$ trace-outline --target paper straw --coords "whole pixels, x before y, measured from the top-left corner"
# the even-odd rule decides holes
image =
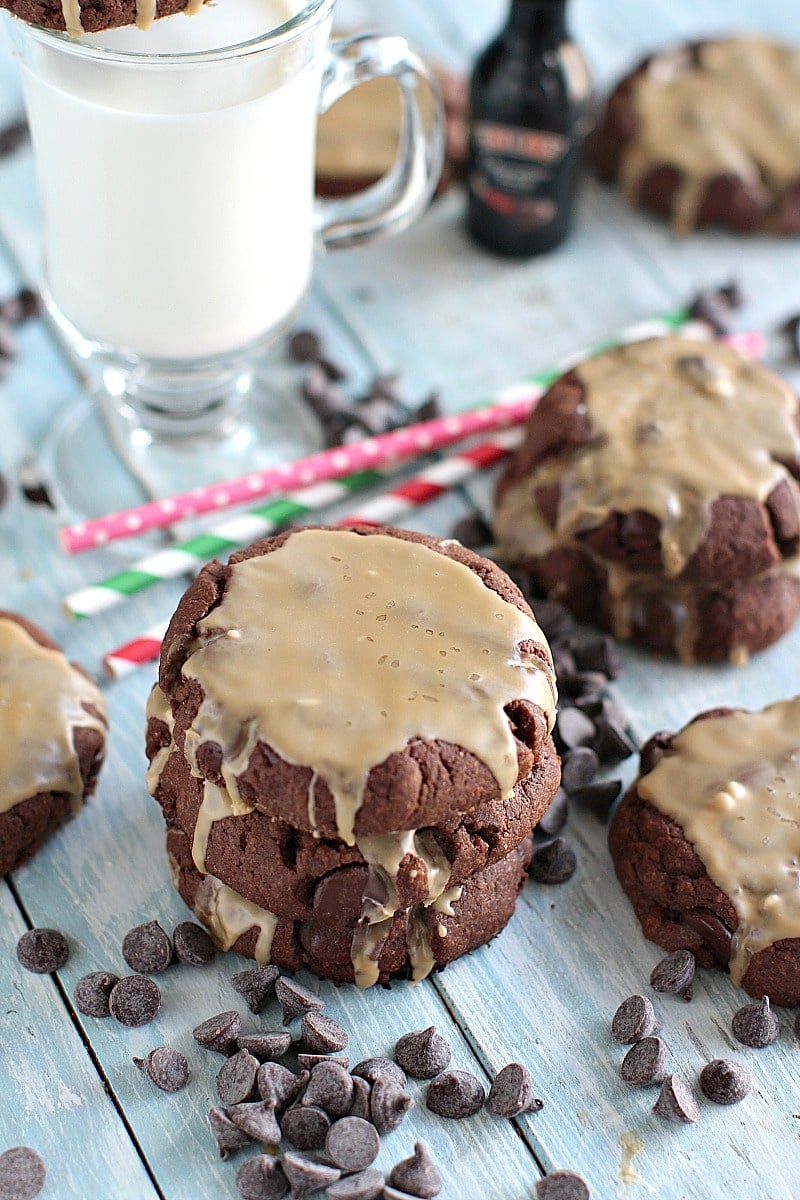
[[[140,666],[158,660],[162,641],[169,622],[165,621],[149,629],[136,638],[126,643],[104,657],[103,661],[107,674],[114,679],[120,679],[137,670]]]
[[[466,438],[508,427],[525,419],[532,409],[531,385],[540,390],[587,355],[586,349],[496,398],[494,403],[311,455],[287,464],[135,507],[62,529],[60,535],[63,547],[69,554],[100,547],[115,540],[129,538],[209,512],[225,510],[279,492],[286,494],[313,484],[341,478],[352,473],[376,469],[449,446]],[[623,342],[671,332],[682,325],[688,333],[686,311],[682,310],[638,324],[600,345],[595,351]],[[689,323],[708,334],[707,325]]]

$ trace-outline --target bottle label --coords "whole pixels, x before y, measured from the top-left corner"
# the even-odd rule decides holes
[[[550,223],[557,216],[557,204],[553,192],[553,182],[559,167],[571,147],[571,139],[556,133],[477,120],[473,125],[473,163],[469,183],[474,195],[503,217],[513,217],[519,226],[531,229]]]

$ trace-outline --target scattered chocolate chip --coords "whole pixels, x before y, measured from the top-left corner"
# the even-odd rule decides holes
[[[397,1041],[395,1048],[395,1059],[409,1077],[419,1079],[431,1079],[447,1068],[451,1058],[451,1049],[449,1043],[432,1026],[423,1030],[406,1034]]]
[[[38,1153],[28,1147],[15,1147],[0,1154],[0,1197],[4,1200],[33,1200],[43,1189],[46,1177],[46,1170],[44,1162]]]
[[[303,1016],[301,1030],[301,1042],[303,1051],[312,1054],[324,1054],[335,1053],[345,1048],[349,1040],[349,1036],[342,1026],[337,1022],[323,1013],[316,1011],[307,1013]]]
[[[261,1034],[250,1034],[240,1036],[237,1040],[237,1045],[240,1050],[247,1050],[262,1062],[279,1060],[288,1052],[292,1042],[291,1034],[286,1031],[267,1031]]]
[[[646,1036],[632,1045],[623,1060],[620,1069],[620,1075],[623,1081],[630,1086],[649,1086],[664,1081],[667,1056],[667,1048],[660,1038],[653,1036]]]
[[[550,644],[559,644],[570,643],[574,640],[575,632],[575,623],[573,617],[565,607],[556,601],[539,599],[535,604],[535,617]],[[530,590],[523,587],[523,591]]]
[[[28,141],[29,133],[26,119],[19,119],[4,126],[0,131],[0,157],[6,157],[14,152]]]
[[[417,1142],[414,1147],[414,1155],[396,1164],[392,1169],[389,1178],[392,1186],[412,1196],[428,1200],[438,1195],[442,1187],[441,1177],[424,1143]]]
[[[650,975],[650,985],[655,991],[663,993],[673,993],[683,996],[687,1001],[691,999],[692,987],[695,971],[695,958],[691,951],[683,949],[670,953],[657,964]]]
[[[570,698],[574,701],[598,697],[607,684],[606,676],[599,672],[579,671],[563,674],[559,678],[559,691],[562,697]],[[561,716],[569,709],[562,709]]]
[[[274,992],[279,973],[276,967],[270,965],[262,967],[245,970],[232,976],[230,982],[234,989],[243,996],[251,1012],[259,1013],[268,999]]]
[[[479,1080],[469,1073],[460,1071],[450,1071],[442,1074],[428,1085],[426,1096],[426,1105],[429,1110],[440,1116],[455,1119],[462,1119],[473,1115],[479,1111],[485,1101],[485,1091]]]
[[[208,1117],[210,1126],[217,1145],[220,1157],[224,1161],[228,1159],[232,1153],[252,1144],[252,1140],[247,1133],[240,1129],[220,1108],[211,1108]]]
[[[216,953],[214,945],[206,930],[202,927],[193,922],[183,922],[175,928],[173,935],[173,942],[176,959],[190,966],[205,966],[214,960]]]
[[[331,1126],[331,1119],[321,1107],[296,1105],[285,1112],[281,1120],[280,1125],[283,1136],[294,1148],[305,1151],[318,1150],[324,1147],[327,1134]]]
[[[577,857],[571,845],[559,837],[534,849],[529,869],[530,876],[535,882],[551,885],[561,884],[571,878],[577,867]]]
[[[595,726],[593,721],[577,708],[565,708],[560,712],[556,728],[556,740],[560,743],[560,747],[566,751],[582,745],[588,745],[593,739],[595,735]]]
[[[377,1200],[383,1195],[384,1181],[381,1171],[370,1169],[343,1178],[328,1187],[326,1194],[327,1200]]]
[[[192,1031],[194,1040],[204,1048],[227,1056],[231,1052],[236,1049],[237,1040],[241,1033],[241,1016],[237,1011],[229,1010],[216,1015],[208,1019],[197,1026]]]
[[[55,506],[41,473],[39,466],[35,458],[31,457],[25,457],[17,466],[17,480],[23,496],[29,503],[39,506],[44,506],[54,510]]]
[[[242,1102],[228,1108],[225,1115],[255,1142],[276,1147],[281,1141],[281,1128],[277,1120],[275,1102],[257,1101],[255,1102]]]
[[[570,799],[583,808],[591,812],[600,820],[605,822],[608,818],[611,809],[623,788],[620,780],[597,781],[571,793]]]
[[[752,1081],[750,1073],[744,1065],[729,1060],[715,1059],[705,1066],[699,1076],[700,1087],[704,1095],[714,1103],[728,1105],[740,1102],[751,1091]]]
[[[366,1120],[370,1120],[370,1105],[371,1085],[364,1079],[360,1077],[351,1075],[354,1087],[353,1096],[353,1100],[349,1115],[361,1117]]]
[[[780,1034],[780,1025],[777,1017],[770,1007],[769,998],[765,996],[761,1001],[744,1006],[735,1013],[732,1020],[732,1031],[737,1040],[750,1048],[763,1048],[775,1042]]]
[[[298,1065],[310,1071],[321,1062],[326,1062],[331,1061],[337,1063],[346,1069],[349,1069],[350,1061],[346,1056],[337,1056],[333,1058],[323,1054],[312,1054],[301,1052],[297,1054]]]
[[[73,997],[78,1010],[85,1015],[101,1018],[110,1016],[109,999],[112,990],[119,980],[118,976],[109,972],[102,971],[89,974],[83,977],[76,983],[73,993]]]
[[[593,745],[601,762],[608,764],[615,764],[628,758],[636,752],[637,746],[623,725],[614,720],[601,717],[595,721],[596,733]]]
[[[373,1163],[380,1150],[380,1139],[376,1128],[368,1121],[358,1117],[346,1116],[331,1125],[324,1143],[327,1159],[346,1174],[364,1170]]]
[[[225,1061],[216,1077],[217,1092],[220,1099],[225,1105],[234,1105],[246,1102],[253,1096],[256,1088],[256,1081],[260,1063],[247,1049],[241,1050]]]
[[[591,783],[599,768],[599,759],[597,753],[591,748],[587,746],[579,746],[565,753],[562,762],[562,770],[561,785],[568,795],[579,789],[584,787]]]
[[[534,833],[550,837],[556,836],[564,827],[568,819],[569,805],[566,791],[560,787],[556,792],[550,805],[535,828]]]
[[[407,1080],[406,1074],[399,1065],[390,1059],[382,1057],[374,1057],[360,1062],[352,1069],[351,1074],[365,1079],[370,1085],[374,1085],[379,1078],[388,1076],[402,1089],[406,1088]]]
[[[688,311],[690,316],[708,324],[713,332],[720,337],[731,332],[731,307],[726,298],[718,289],[706,289],[699,292],[691,301]]]
[[[636,994],[625,999],[617,1009],[612,1020],[611,1029],[612,1038],[617,1042],[623,1044],[630,1044],[638,1042],[657,1032],[659,1028],[652,1004],[647,997]]]
[[[318,365],[322,369],[329,380],[334,383],[340,383],[347,379],[348,373],[344,368],[334,361],[326,357],[318,359]]]
[[[281,1159],[282,1168],[291,1188],[291,1200],[302,1200],[307,1195],[337,1181],[341,1176],[341,1172],[318,1161],[297,1153],[286,1152]]]
[[[740,281],[734,278],[717,289],[719,295],[732,310],[737,310],[743,307],[747,302],[748,298],[742,286]]]
[[[679,923],[699,935],[704,946],[711,951],[720,966],[725,967],[729,964],[732,956],[733,933],[717,915],[709,910],[701,907],[685,910],[680,913]]]
[[[129,1027],[138,1027],[148,1023],[157,1016],[161,1005],[161,994],[157,985],[147,977],[138,974],[121,978],[112,989],[109,998],[109,1013],[120,1023]]]
[[[584,1179],[576,1173],[564,1170],[560,1170],[551,1173],[536,1182],[536,1194],[537,1200],[590,1200],[590,1190]]]
[[[420,423],[440,418],[442,416],[441,395],[438,391],[433,391],[411,414],[411,420],[415,423]]]
[[[152,921],[134,927],[126,933],[122,945],[122,954],[128,966],[134,971],[140,974],[154,974],[165,970],[172,960],[172,944],[170,938],[157,921]]]
[[[282,1009],[283,1015],[283,1024],[288,1025],[298,1018],[303,1016],[312,1011],[321,1011],[324,1007],[324,1002],[316,995],[302,985],[284,977],[279,977],[275,984],[275,993]]]
[[[663,1081],[658,1099],[653,1107],[653,1111],[658,1115],[669,1120],[682,1123],[692,1123],[696,1121],[699,1115],[699,1107],[690,1085],[682,1076],[673,1074],[666,1077]]]
[[[458,520],[452,528],[450,536],[469,549],[479,550],[493,542],[493,534],[491,528],[479,509],[473,509],[468,515]]]
[[[268,1062],[261,1065],[257,1075],[257,1085],[259,1093],[265,1101],[275,1103],[277,1111],[280,1112],[302,1092],[310,1077],[308,1070],[295,1074],[283,1065],[272,1062]]]
[[[318,362],[322,353],[322,344],[321,339],[317,333],[311,330],[299,330],[289,339],[288,348],[289,354],[292,360],[298,363],[314,363]]]
[[[381,1136],[398,1128],[408,1112],[415,1105],[412,1097],[391,1077],[384,1075],[376,1079],[372,1086],[370,1097],[370,1119]]]
[[[544,1107],[542,1099],[534,1098],[532,1080],[529,1070],[523,1065],[518,1063],[510,1063],[500,1070],[491,1085],[487,1101],[487,1108],[494,1117],[511,1119],[525,1112],[539,1111]]]
[[[622,662],[619,650],[613,638],[606,635],[598,638],[594,638],[575,648],[576,663],[581,671],[599,672],[608,679],[616,679],[622,672]]]
[[[47,974],[55,972],[65,965],[69,956],[69,945],[65,936],[58,930],[46,928],[34,928],[23,934],[17,942],[16,952],[19,963],[29,972],[40,974]]]
[[[182,1089],[189,1080],[190,1072],[188,1061],[182,1053],[170,1047],[160,1047],[151,1051],[145,1059],[134,1058],[133,1062],[150,1080],[156,1087],[165,1092],[173,1093]]]
[[[29,287],[23,287],[18,291],[16,299],[21,311],[21,320],[26,320],[40,316],[41,311],[41,299],[39,293],[35,290]]]
[[[304,1105],[317,1106],[323,1109],[332,1117],[344,1116],[350,1112],[353,1096],[353,1081],[345,1068],[333,1061],[325,1061],[313,1068],[306,1090],[301,1102]]]
[[[242,1200],[281,1200],[289,1192],[289,1184],[278,1160],[270,1155],[259,1155],[242,1164],[236,1172],[236,1185]]]

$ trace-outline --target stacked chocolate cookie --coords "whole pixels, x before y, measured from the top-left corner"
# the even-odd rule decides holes
[[[576,615],[653,650],[676,654],[687,662],[726,658],[739,662],[775,641],[792,625],[800,611],[800,443],[797,396],[787,383],[727,345],[672,336],[621,346],[595,356],[560,378],[542,399],[530,418],[525,441],[500,481],[494,526],[500,557],[527,567],[540,590],[566,604]]]
[[[155,19],[181,12],[196,13],[206,0],[120,0],[18,0],[0,0],[0,7],[9,11],[15,16],[32,24],[61,31],[68,30],[73,36],[133,24],[146,27]]]
[[[220,945],[291,970],[306,965],[321,976],[368,985],[405,972],[418,978],[495,936],[510,918],[530,855],[530,834],[558,787],[559,766],[551,735],[556,690],[549,648],[522,595],[501,569],[459,545],[400,530],[365,528],[292,530],[204,569],[182,599],[164,641],[159,680],[148,709],[149,788],[164,810],[175,884]]]

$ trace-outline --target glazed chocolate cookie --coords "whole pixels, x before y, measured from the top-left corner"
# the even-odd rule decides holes
[[[430,906],[420,904],[396,912],[383,927],[367,926],[359,954],[353,953],[355,919],[343,925],[339,909],[323,907],[306,923],[273,916],[209,874],[204,877],[193,864],[190,839],[180,830],[169,830],[167,844],[175,885],[186,903],[209,928],[218,946],[294,971],[304,966],[319,976],[339,982],[386,983],[394,976],[410,976],[418,980],[498,935],[511,916],[525,877],[532,846],[530,838],[494,865],[469,877],[462,886],[448,891]]]
[[[4,749],[0,761],[0,876],[19,867],[71,815],[94,790],[104,753],[107,722],[104,700],[96,686],[81,669],[68,662],[56,644],[39,628],[16,614],[0,611],[0,740]]]
[[[364,527],[353,530],[314,528],[285,532],[233,556],[228,567],[215,562],[204,568],[185,594],[171,622],[163,644],[159,680],[175,743],[196,776],[226,789],[234,804],[254,808],[301,831],[354,843],[356,837],[435,826],[508,794],[552,753],[555,686],[549,648],[521,593],[498,567],[454,542],[440,542],[421,534]]]
[[[640,776],[622,800],[610,826],[609,845],[617,875],[648,938],[667,950],[691,949],[701,966],[728,967],[734,982],[758,998],[767,994],[775,1005],[800,1005],[800,881],[796,864],[800,861],[800,698],[757,711],[715,710],[702,714],[676,735],[658,734],[643,749]]]
[[[791,626],[800,610],[800,442],[797,397],[787,383],[726,345],[671,336],[621,346],[593,357],[557,380],[530,417],[525,441],[510,463],[498,487],[495,532],[499,556],[528,568],[542,591],[568,604],[578,615],[650,648],[677,652],[686,660],[741,657],[771,643]]]
[[[742,232],[764,229],[789,234],[800,233],[800,127],[789,117],[800,105],[800,49],[751,35],[696,43],[651,54],[613,90],[594,140],[594,159],[601,177],[616,181],[627,199],[670,221],[680,233],[704,225],[724,225]]]
[[[60,31],[68,31],[74,36],[134,24],[146,29],[157,18],[169,16],[179,12],[196,13],[206,0],[0,0],[0,6],[28,23]]]

